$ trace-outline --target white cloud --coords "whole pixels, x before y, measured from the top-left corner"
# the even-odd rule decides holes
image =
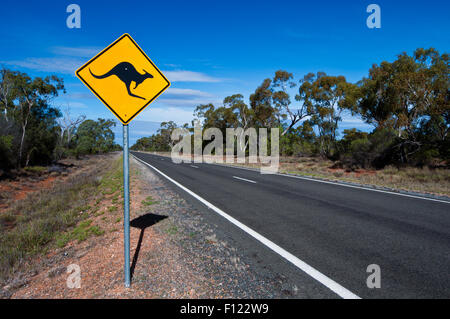
[[[49,72],[69,74],[74,74],[76,70],[84,64],[87,60],[80,57],[86,56],[91,57],[95,55],[94,50],[97,54],[97,49],[78,48],[58,47],[54,52],[65,56],[35,58],[33,57],[20,60],[0,61],[0,64],[4,64],[45,72]],[[172,82],[204,82],[211,83],[220,82],[221,79],[212,77],[200,72],[186,71],[163,71],[163,74]],[[180,89],[176,89],[173,93],[180,94]],[[194,91],[187,91],[184,93],[194,93]],[[201,92],[202,96],[204,96],[204,92]],[[195,92],[199,93],[200,91]]]
[[[178,124],[181,125],[185,123],[189,123],[193,118],[193,112],[192,110],[174,107],[161,108],[157,108],[147,107],[139,116],[139,120],[142,121],[163,122],[166,121],[173,121]]]
[[[166,66],[173,68],[178,68],[181,66],[177,64],[163,64]]]
[[[349,115],[345,115],[347,116],[343,116],[342,120],[339,124],[340,131],[341,130],[352,128],[355,128],[359,130],[366,131],[371,131],[374,127],[364,122],[361,118],[357,117],[352,117]]]
[[[202,97],[209,97],[213,96],[209,93],[198,90],[190,89],[183,89],[170,87],[165,91],[164,96],[164,97],[175,98],[183,98]]]
[[[85,104],[81,102],[71,101],[70,101],[66,103],[69,107],[74,108],[80,108],[85,109],[89,107]]]
[[[221,101],[217,99],[204,99],[199,98],[193,99],[180,99],[166,98],[162,97],[158,99],[158,103],[159,102],[172,107],[191,107],[196,106],[202,104],[206,104],[213,103],[214,105],[218,105],[222,102]]]
[[[207,104],[211,103],[216,104],[220,104],[221,102],[217,97],[207,92],[192,89],[170,88],[158,99],[158,102],[168,107],[191,108],[201,104]]]
[[[88,105],[82,102],[68,98],[68,96],[62,96],[53,102],[53,104],[63,109],[69,108],[72,109],[85,109],[89,108]]]
[[[79,67],[83,65],[84,61],[82,59],[65,57],[51,57],[49,58],[27,58],[23,60],[0,61],[0,64],[4,64],[45,72],[52,72],[59,73],[74,74]]]
[[[50,50],[55,54],[60,55],[70,56],[73,57],[77,57],[92,58],[102,50],[101,48],[91,47],[69,47],[57,46],[59,47],[54,47]]]
[[[93,99],[97,97],[92,93],[88,93],[75,92],[65,95],[65,96],[72,99]]]
[[[212,77],[205,74],[204,73],[189,71],[177,70],[179,71],[162,71],[165,76],[172,82],[208,82],[212,83],[221,81],[221,79]]]
[[[361,118],[356,116],[354,117],[353,117],[349,115],[344,115],[346,116],[342,116],[342,121],[343,123],[354,124],[365,124],[365,123]]]

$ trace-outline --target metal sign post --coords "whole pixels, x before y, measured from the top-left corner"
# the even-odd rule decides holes
[[[125,287],[130,287],[130,221],[129,206],[130,202],[129,197],[129,134],[129,130],[128,125],[123,125],[123,167],[124,189],[124,265],[125,283]]]
[[[118,39],[91,59],[76,71],[76,75],[117,117],[123,125],[123,164],[124,186],[124,261],[125,287],[130,287],[131,276],[130,271],[130,224],[129,207],[130,203],[129,194],[129,135],[128,124],[142,111],[169,87],[170,83],[162,73],[132,38],[129,34],[124,34]]]

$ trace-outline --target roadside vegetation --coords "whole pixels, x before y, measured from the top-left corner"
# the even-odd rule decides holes
[[[105,231],[95,222],[95,218],[104,214],[107,208],[110,213],[112,206],[116,212],[119,206],[123,204],[119,199],[122,189],[122,160],[113,154],[101,156],[91,157],[88,168],[68,176],[66,180],[58,181],[51,188],[29,194],[25,199],[13,202],[7,210],[0,215],[0,283],[4,283],[16,273],[22,271],[28,263],[32,263],[33,257],[44,254],[51,249],[61,248],[72,242],[82,242],[90,237],[103,235]],[[109,205],[109,199],[116,198],[116,204]],[[104,207],[105,200],[109,206]],[[110,218],[117,219],[117,215]]]
[[[366,77],[355,83],[348,82],[344,76],[329,75],[322,72],[310,73],[295,81],[293,73],[283,70],[276,71],[273,78],[267,78],[250,96],[248,105],[240,93],[226,97],[220,107],[212,104],[199,105],[194,112],[195,121],[182,127],[192,134],[196,126],[204,130],[212,127],[219,128],[225,137],[227,128],[280,128],[280,152],[282,157],[299,163],[288,169],[293,172],[303,174],[317,174],[356,179],[360,182],[388,185],[395,188],[410,189],[448,194],[450,169],[450,73],[449,56],[432,48],[425,49],[419,48],[411,54],[401,53],[395,61],[374,64]],[[173,144],[170,134],[177,125],[173,122],[163,122],[158,132],[152,136],[139,139],[131,149],[144,151],[169,152]],[[363,132],[356,128],[341,130],[340,125],[344,117],[360,119],[374,128],[371,132]],[[323,166],[320,170],[311,171],[311,167],[302,164],[312,158]],[[249,138],[242,135],[236,139],[238,145],[245,145]],[[374,171],[370,174],[358,174],[361,170]],[[211,141],[204,141],[203,147]]]
[[[98,119],[97,121],[87,120],[85,116],[80,116],[75,118],[71,116],[69,106],[64,111],[52,105],[54,98],[66,92],[62,78],[52,75],[44,78],[38,77],[33,78],[22,72],[1,68],[0,73],[0,177],[4,174],[13,175],[24,168],[46,166],[59,160],[71,156],[78,157],[90,154],[100,154],[122,149],[114,141],[114,134],[111,129],[116,123],[112,120]]]

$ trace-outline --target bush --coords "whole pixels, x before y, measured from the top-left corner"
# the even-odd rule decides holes
[[[340,159],[343,164],[348,167],[359,167],[366,168],[370,167],[381,168],[385,166],[396,162],[395,153],[393,147],[396,143],[396,137],[394,131],[387,129],[379,129],[369,134],[352,129],[353,130],[345,130],[343,139],[337,144],[340,151],[339,156]]]
[[[0,168],[5,169],[9,169],[13,167],[14,166],[13,145],[13,141],[14,137],[11,135],[7,135],[5,136],[0,136]]]

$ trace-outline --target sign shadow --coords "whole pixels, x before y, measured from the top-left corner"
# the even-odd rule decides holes
[[[140,251],[145,230],[147,228],[169,217],[168,216],[160,215],[149,213],[138,217],[134,219],[130,222],[130,226],[141,230],[139,238],[135,252],[133,257],[132,264],[130,270],[130,274],[132,280],[134,272],[136,266]]]

